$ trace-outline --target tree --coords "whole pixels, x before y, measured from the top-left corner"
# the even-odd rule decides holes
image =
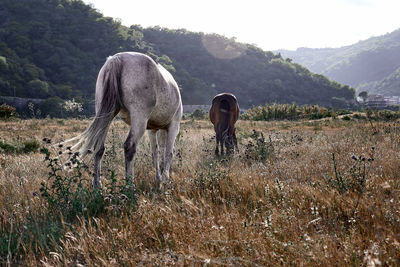
[[[367,91],[363,91],[361,92],[360,92],[358,96],[363,99],[364,104],[365,103],[368,97],[368,92]]]

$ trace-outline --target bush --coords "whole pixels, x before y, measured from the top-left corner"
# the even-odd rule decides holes
[[[315,120],[323,118],[335,116],[336,113],[331,109],[324,108],[317,105],[310,105],[298,106],[294,103],[290,104],[279,104],[275,103],[273,104],[268,104],[264,106],[259,106],[248,109],[247,113],[241,115],[240,118],[247,120],[263,121],[280,120],[295,120],[304,119]]]
[[[16,153],[16,152],[18,149],[19,148],[15,145],[11,143],[5,142],[7,141],[0,141],[0,151],[2,151],[6,153]]]
[[[260,161],[264,162],[265,161],[271,156],[274,151],[274,147],[270,136],[269,138],[269,142],[266,141],[264,136],[263,133],[255,130],[254,129],[252,133],[250,136],[250,140],[246,146],[245,151],[245,156],[247,160],[251,160]]]
[[[33,152],[37,152],[40,146],[40,144],[38,140],[33,138],[31,139],[26,140],[23,142],[23,146],[22,151],[25,153]]]
[[[349,121],[352,119],[347,115],[346,115],[342,117],[342,120]]]
[[[47,181],[42,182],[39,190],[41,195],[48,204],[50,212],[57,214],[61,213],[64,221],[73,222],[77,217],[89,218],[104,213],[108,210],[115,212],[120,212],[122,208],[130,207],[136,203],[136,191],[132,183],[125,180],[125,184],[119,185],[115,176],[115,172],[110,170],[110,176],[105,178],[110,182],[105,185],[105,193],[104,198],[102,190],[92,190],[91,181],[89,177],[88,169],[87,165],[79,161],[78,157],[79,153],[67,152],[72,155],[67,163],[62,165],[58,157],[52,158],[51,154],[47,148],[42,148],[41,151],[45,156],[45,160],[48,164],[49,174]],[[70,172],[63,172],[66,168]]]
[[[4,103],[5,104],[0,105],[0,119],[8,119],[17,115],[16,110],[15,108]]]
[[[190,116],[190,118],[197,119],[206,119],[208,114],[207,112],[201,109],[196,109]]]
[[[33,138],[32,139],[28,139],[23,141],[22,143],[18,142],[10,142],[3,140],[0,141],[0,152],[11,154],[17,154],[28,153],[33,152],[33,153],[37,152],[40,146],[40,145],[39,141]]]
[[[362,155],[357,156],[353,155],[351,160],[354,160],[354,165],[350,169],[343,173],[338,170],[338,164],[334,153],[332,153],[332,159],[334,172],[333,176],[328,178],[328,183],[334,188],[341,194],[351,191],[352,192],[357,192],[360,194],[364,193],[367,181],[369,177],[369,171],[371,167],[371,164],[374,160],[374,146],[370,151],[368,159]]]

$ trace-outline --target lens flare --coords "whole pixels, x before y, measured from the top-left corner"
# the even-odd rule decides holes
[[[202,43],[204,47],[210,54],[216,58],[221,59],[232,59],[237,58],[245,54],[246,48],[244,44],[237,43],[234,39],[229,39],[225,37],[214,34],[210,34],[208,35],[202,35]]]

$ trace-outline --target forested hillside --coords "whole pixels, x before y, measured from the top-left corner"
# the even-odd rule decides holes
[[[330,48],[320,49],[299,48],[295,51],[288,51],[286,50],[276,51],[281,53],[283,57],[291,58],[294,61],[307,67],[314,72],[322,74],[341,83],[355,87],[359,90],[364,90],[381,93],[387,95],[400,95],[400,88],[395,85],[400,83],[399,76],[397,73],[400,66],[400,29],[382,36],[370,38],[352,45],[334,49]]]
[[[184,30],[172,30],[157,28],[144,29],[139,26],[124,27],[118,20],[104,16],[95,9],[79,0],[1,0],[0,5],[0,96],[24,97],[48,99],[43,109],[54,108],[64,99],[74,98],[81,102],[86,103],[93,98],[95,82],[99,70],[107,57],[121,51],[139,51],[149,55],[172,72],[181,88],[184,104],[206,104],[217,92],[230,91],[238,95],[241,105],[248,106],[275,102],[286,103],[295,101],[299,104],[319,104],[329,106],[348,106],[354,97],[353,89],[312,73],[305,68],[270,52],[266,52],[252,45],[238,43],[222,36],[188,32]],[[41,111],[46,115],[46,110]]]
[[[182,30],[170,30],[157,27],[144,29],[136,26],[136,30],[143,32],[145,41],[153,45],[158,53],[165,54],[171,58],[177,70],[176,76],[181,83],[186,100],[191,103],[202,101],[210,101],[211,97],[217,93],[225,91],[230,91],[237,95],[241,103],[248,106],[264,104],[268,102],[311,104],[346,106],[348,100],[352,100],[354,93],[352,89],[329,80],[323,76],[314,74],[299,64],[295,64],[271,52],[266,52],[252,45],[238,43],[234,40],[217,35],[206,35],[202,33],[195,33]],[[184,90],[193,90],[193,84],[196,89],[203,88],[202,95],[191,94],[189,99]],[[193,82],[186,79],[186,71],[196,78]]]
[[[117,21],[109,17],[105,17],[94,9],[80,1],[54,0],[1,0],[0,5],[0,95],[9,96],[49,99],[42,109],[55,107],[54,102],[59,103],[64,99],[75,98],[82,102],[92,99],[98,71],[108,56],[121,51],[140,51],[149,54],[156,59],[149,46],[141,40],[142,34],[132,29],[124,27]]]

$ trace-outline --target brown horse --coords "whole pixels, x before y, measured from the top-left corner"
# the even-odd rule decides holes
[[[238,147],[235,132],[235,124],[238,119],[240,111],[238,103],[236,98],[233,94],[229,93],[222,93],[215,96],[212,102],[212,106],[209,112],[210,119],[214,126],[216,134],[216,145],[215,154],[218,155],[219,153],[219,142],[221,146],[221,155],[223,155],[223,149],[224,143],[226,150],[227,154],[231,153],[235,147],[238,152]]]

